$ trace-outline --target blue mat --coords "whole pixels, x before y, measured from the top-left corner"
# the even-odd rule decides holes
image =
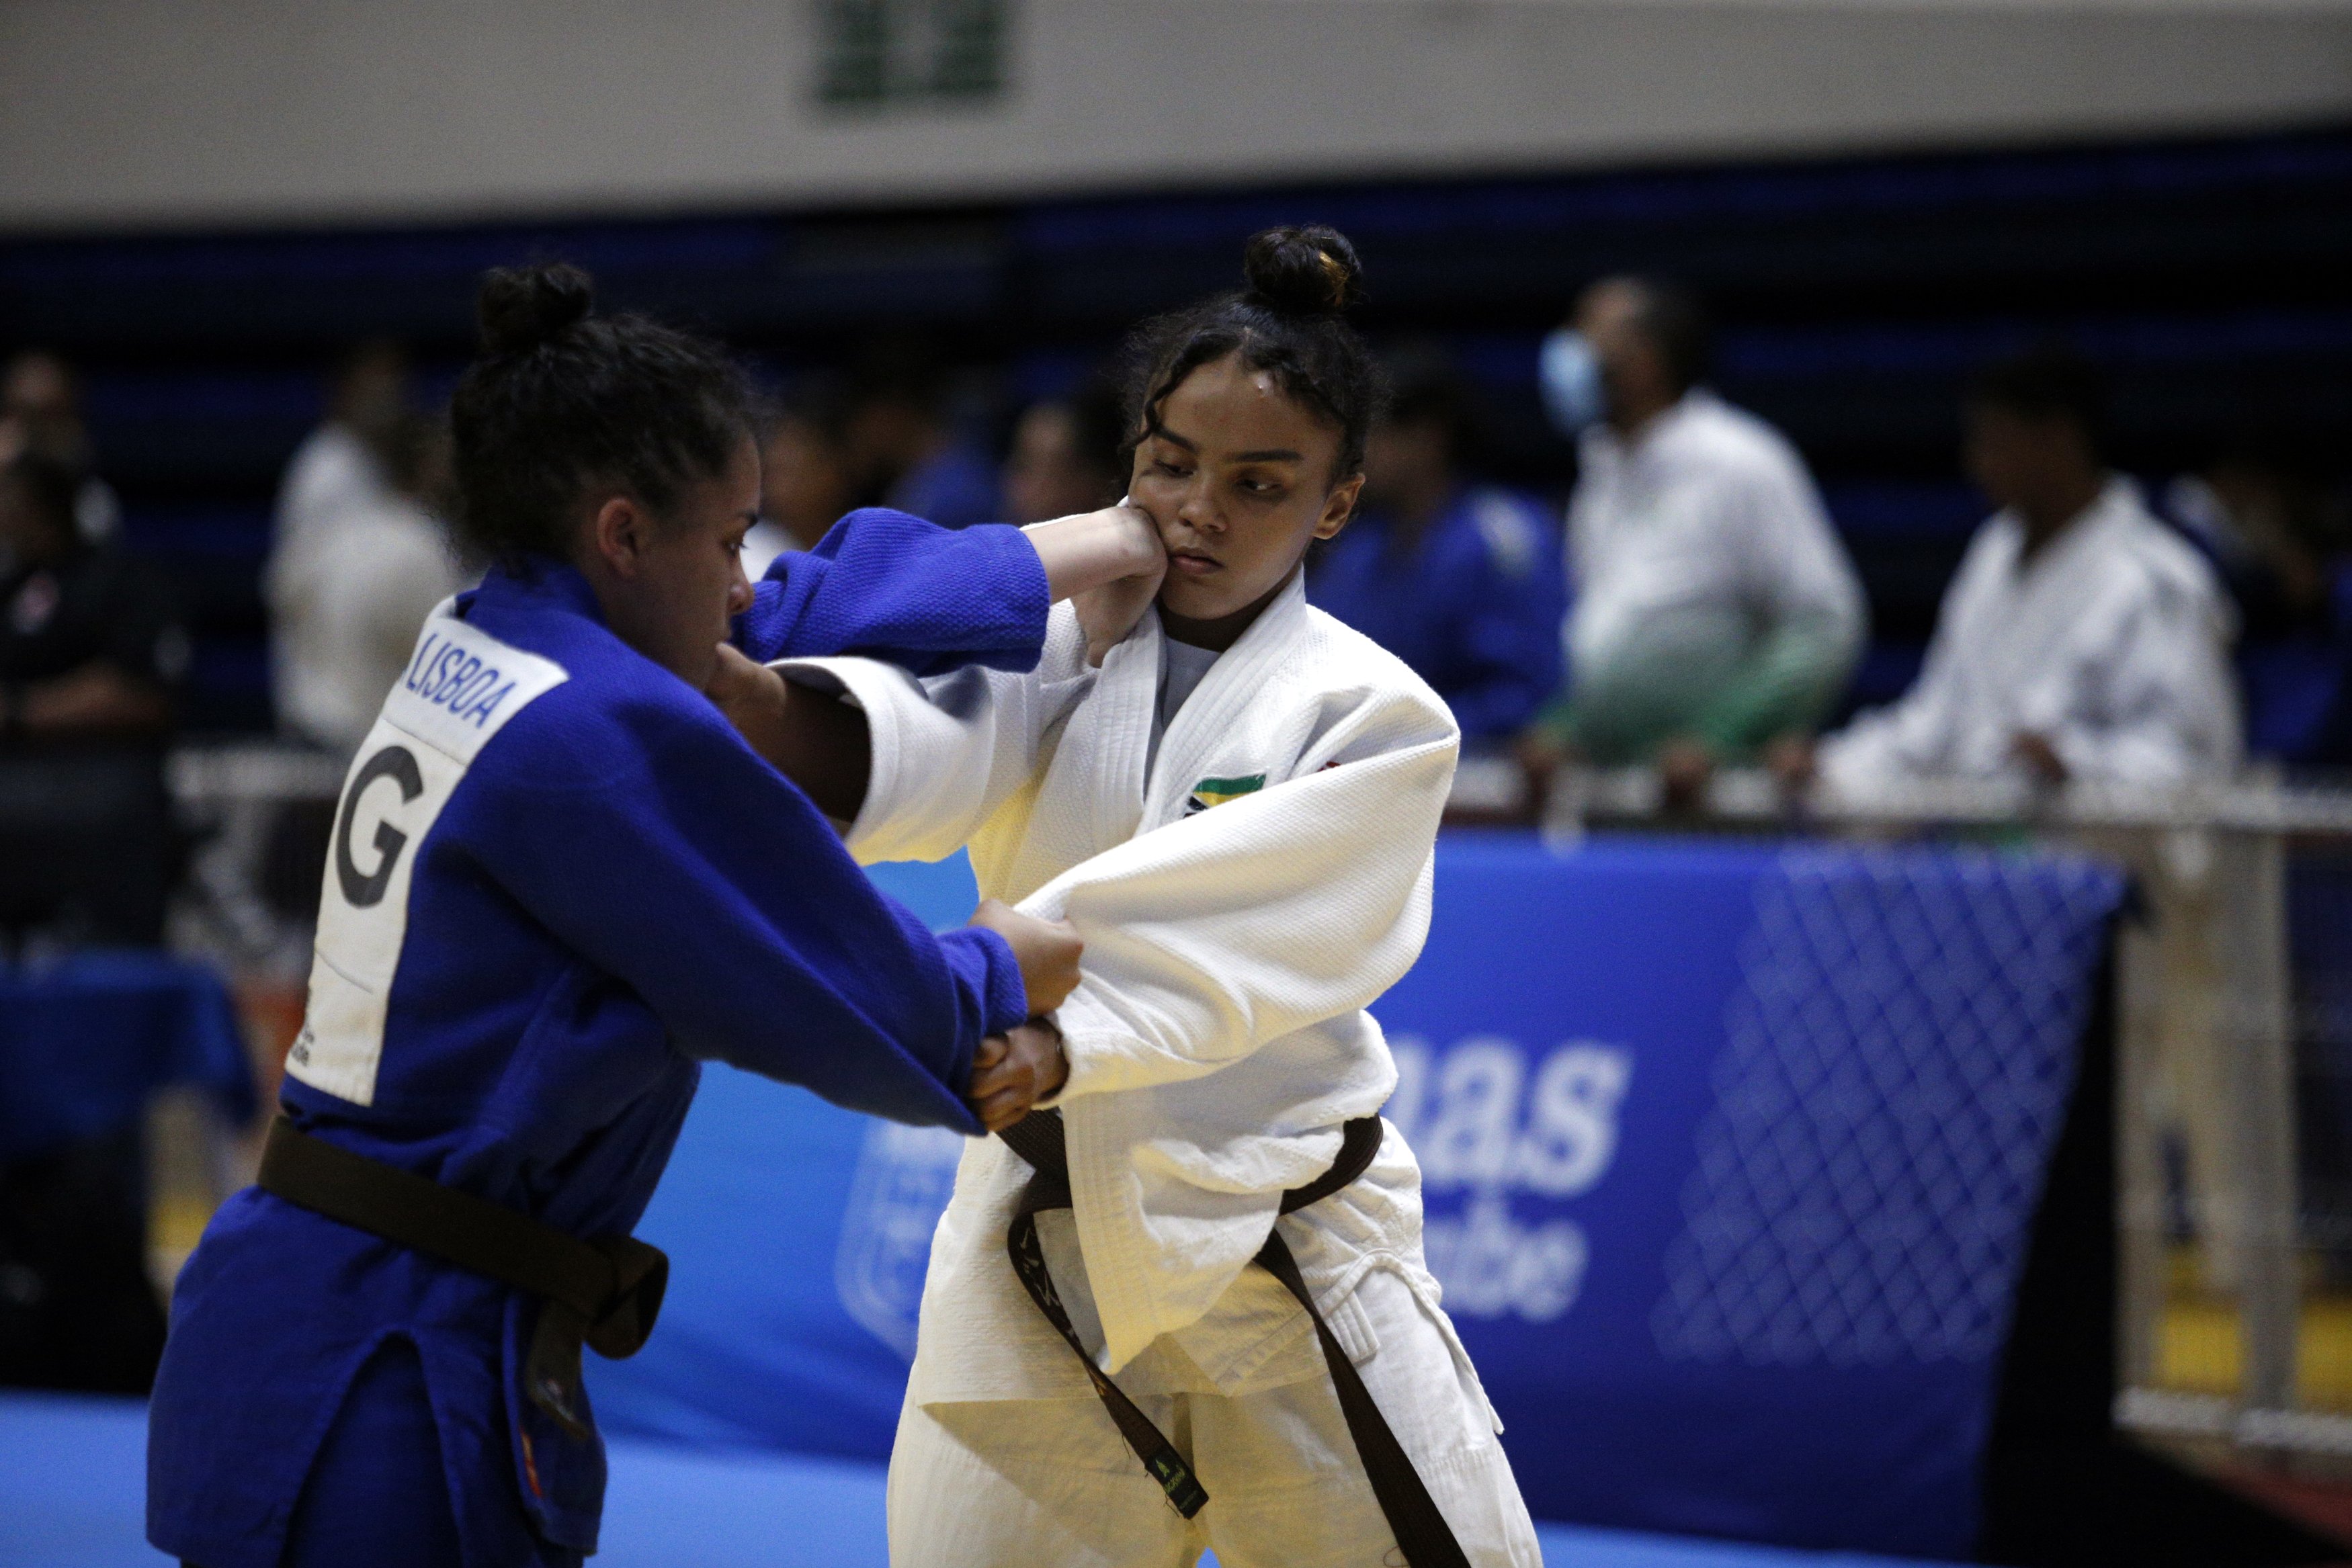
[[[883,1469],[871,1463],[756,1452],[722,1453],[646,1442],[615,1442],[612,1448],[612,1479],[604,1548],[592,1561],[595,1568],[669,1568],[687,1561],[703,1568],[885,1568]],[[143,1544],[144,1408],[136,1401],[0,1394],[0,1568],[156,1568],[167,1560]],[[1548,1563],[1564,1568],[1894,1568],[1894,1559],[1805,1552],[1550,1525],[1541,1530]]]

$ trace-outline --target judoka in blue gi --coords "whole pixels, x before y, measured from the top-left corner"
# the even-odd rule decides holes
[[[1076,983],[1076,936],[1007,910],[940,937],[871,888],[810,800],[746,747],[702,694],[730,632],[757,656],[861,651],[920,671],[1034,665],[1051,600],[1158,562],[1158,542],[1131,513],[950,534],[898,513],[857,513],[753,593],[735,559],[760,491],[750,393],[718,348],[636,318],[592,316],[587,277],[561,266],[490,274],[481,294],[484,352],[459,385],[453,412],[463,528],[500,563],[434,615],[348,776],[329,859],[311,988],[261,1184],[226,1202],[181,1277],[151,1413],[149,1539],[202,1568],[576,1563],[596,1545],[605,1463],[576,1370],[579,1343],[633,1348],[659,1302],[659,1254],[628,1240],[668,1157],[706,1059],[725,1061],[873,1113],[976,1133],[1025,1111],[1023,1066],[1054,1047],[1025,1024]],[[485,1250],[494,1272],[543,1259],[609,1281],[580,1310],[446,1260]]]
[[[1346,532],[1318,547],[1309,559],[1308,601],[1400,657],[1448,703],[1468,750],[1499,747],[1525,727],[1561,684],[1566,586],[1560,521],[1523,495],[1465,476],[1461,455],[1472,434],[1466,393],[1449,364],[1417,355],[1396,367],[1392,402],[1367,442],[1361,509]]]

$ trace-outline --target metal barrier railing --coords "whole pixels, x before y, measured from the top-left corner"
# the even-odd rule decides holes
[[[2352,1457],[2352,790],[2293,787],[2263,776],[2161,790],[2085,784],[2040,790],[2014,781],[1914,780],[1861,796],[1813,789],[1793,800],[1776,779],[1756,769],[1719,773],[1691,810],[1669,813],[1655,774],[1632,769],[1565,773],[1555,780],[1541,826],[1557,844],[1604,827],[1852,836],[1944,836],[2043,844],[2100,854],[2126,867],[2138,888],[2140,916],[2125,924],[2117,947],[2118,1424],[2151,1434],[2218,1442],[2245,1453]],[[1479,758],[1465,764],[1454,803],[1468,821],[1528,814],[1515,765]]]

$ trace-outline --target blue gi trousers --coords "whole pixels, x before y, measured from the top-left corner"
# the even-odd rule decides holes
[[[439,1568],[464,1561],[419,1353],[406,1340],[392,1339],[369,1358],[322,1443],[296,1506],[281,1563],[285,1568]],[[516,1538],[531,1540],[536,1551],[515,1568],[581,1568],[583,1554],[533,1539],[518,1509]]]

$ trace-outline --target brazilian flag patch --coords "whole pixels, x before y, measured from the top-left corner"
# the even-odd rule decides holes
[[[1265,775],[1262,773],[1236,778],[1209,778],[1202,779],[1192,788],[1185,806],[1185,815],[1189,816],[1236,799],[1260,790],[1265,783]]]

